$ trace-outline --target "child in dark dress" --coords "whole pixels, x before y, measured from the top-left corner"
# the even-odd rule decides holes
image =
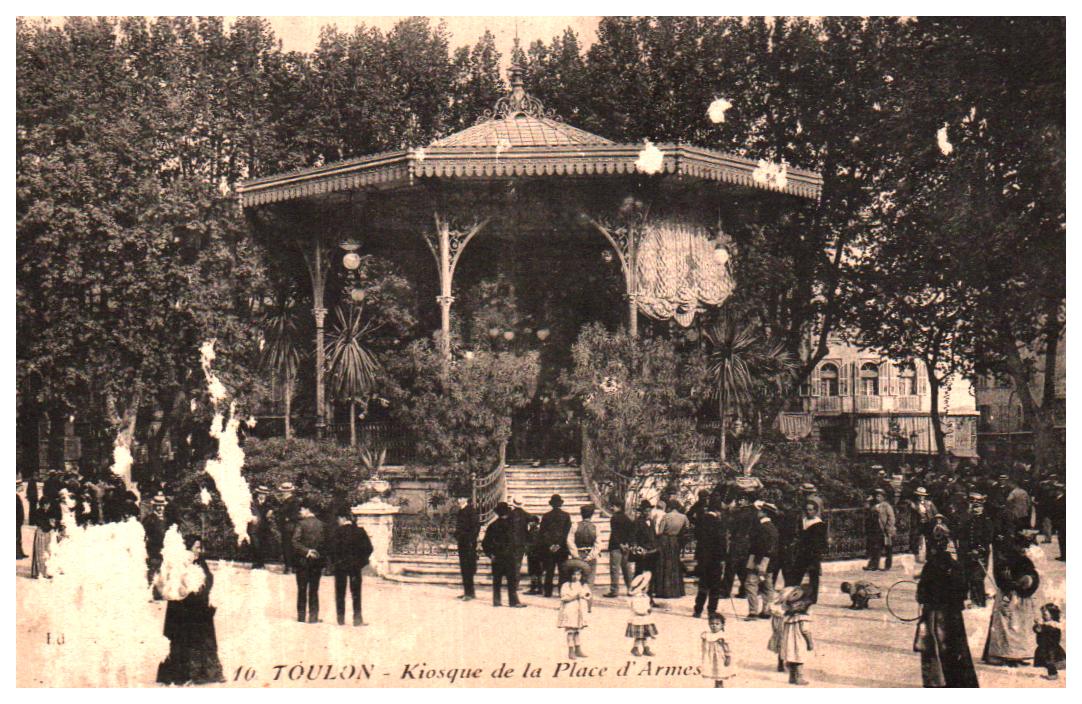
[[[1047,603],[1041,609],[1041,621],[1034,624],[1037,644],[1034,659],[1034,667],[1045,667],[1048,672],[1043,678],[1051,680],[1059,680],[1058,670],[1065,669],[1065,651],[1061,645],[1060,610],[1055,603]]]

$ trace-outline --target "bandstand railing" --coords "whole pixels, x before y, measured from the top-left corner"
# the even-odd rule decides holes
[[[496,505],[506,499],[506,480],[503,461],[501,461],[496,468],[486,475],[474,479],[472,490],[473,503],[479,514],[482,525],[486,523],[494,516]]]
[[[392,528],[390,553],[399,555],[430,555],[437,556],[457,554],[457,544],[455,536],[456,518],[454,512],[446,514],[431,515],[427,514],[395,514]]]

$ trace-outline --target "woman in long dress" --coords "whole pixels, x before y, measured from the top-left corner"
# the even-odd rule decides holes
[[[218,655],[214,616],[216,609],[208,602],[213,583],[213,576],[202,556],[201,543],[196,536],[185,536],[185,544],[195,556],[195,564],[204,574],[203,585],[189,592],[181,587],[182,599],[168,601],[163,634],[171,641],[168,657],[158,666],[157,682],[163,684],[202,684],[225,681],[221,664]]]
[[[927,562],[922,569],[917,591],[917,599],[921,607],[921,614],[913,648],[921,653],[921,672],[924,687],[974,688],[979,686],[968,643],[963,614],[968,588],[963,567],[948,551],[950,532],[945,526],[938,526],[930,536]]]
[[[993,576],[996,586],[996,595],[983,656],[985,663],[996,665],[1019,666],[1032,659],[1035,645],[1033,625],[1039,618],[1039,606],[1033,597],[1040,584],[1039,576],[1032,561],[1023,553],[1024,539],[1013,535],[997,543],[994,549],[994,561]]]
[[[687,516],[683,514],[679,503],[672,501],[667,512],[660,521],[658,531],[658,546],[659,550],[658,571],[655,581],[655,596],[661,598],[678,598],[685,596],[684,579],[684,569],[681,559],[681,551],[689,522]]]

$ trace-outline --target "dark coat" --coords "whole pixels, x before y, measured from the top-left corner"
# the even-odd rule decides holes
[[[471,502],[464,507],[458,510],[456,514],[455,537],[460,550],[476,551],[477,540],[480,532],[480,521],[476,510]]]
[[[621,545],[630,545],[634,543],[634,521],[623,511],[613,512],[610,522],[610,536],[608,550],[620,549]]]
[[[644,516],[635,520],[634,525],[633,543],[637,549],[646,555],[658,553],[658,542],[655,527],[648,517]]]
[[[758,563],[764,558],[769,558],[769,567],[777,567],[779,546],[779,534],[777,526],[771,520],[759,522],[752,533],[749,554]]]
[[[557,545],[566,552],[567,539],[571,529],[572,522],[569,514],[559,508],[554,508],[541,517],[539,539],[544,546],[549,547]]]
[[[25,520],[24,510],[23,505],[22,499],[17,495],[16,499],[17,505],[16,518],[17,516],[17,531],[24,524]]]
[[[724,522],[716,512],[704,512],[696,525],[696,574],[701,578],[719,575],[728,552],[728,545]]]
[[[921,615],[913,647],[921,653],[922,678],[925,687],[964,687],[973,688],[979,686],[971,655],[962,614],[968,590],[963,568],[944,551],[934,551],[922,571],[917,591],[917,600],[921,606]]]
[[[160,560],[164,542],[164,538],[166,531],[165,521],[152,512],[142,519],[142,523],[145,534],[145,539],[148,558]]]
[[[816,566],[820,564],[827,547],[827,524],[821,520],[805,528],[802,526],[797,537],[794,553],[795,564],[803,566]]]
[[[515,554],[515,540],[513,527],[508,517],[498,519],[489,525],[485,532],[484,538],[482,542],[482,548],[485,554],[493,561],[494,565],[506,566],[513,563]]]
[[[359,571],[368,564],[373,550],[372,544],[366,531],[362,528],[352,524],[335,526],[330,532],[326,542],[326,554],[332,568],[335,572],[342,572],[351,573]]]
[[[736,564],[743,564],[746,560],[750,550],[752,534],[758,522],[758,511],[752,506],[744,506],[731,510],[730,515],[730,559]]]
[[[530,537],[528,527],[531,515],[521,507],[513,507],[509,519],[512,525],[516,549],[522,551],[526,549],[529,544]]]
[[[312,516],[303,519],[297,524],[292,533],[292,545],[299,559],[305,559],[309,550],[315,551],[319,557],[308,558],[311,563],[322,563],[325,557],[324,553],[326,548],[327,526],[316,517]]]

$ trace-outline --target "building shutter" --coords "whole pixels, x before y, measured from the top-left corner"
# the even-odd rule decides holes
[[[928,391],[927,384],[928,384],[926,367],[924,363],[914,361],[914,370],[916,377],[917,394],[922,397],[928,395]]]
[[[893,396],[897,395],[894,386],[894,378],[893,365],[888,361],[882,361],[879,366],[879,392],[881,396]]]
[[[851,377],[851,365],[843,363],[840,365],[838,385],[838,395],[841,397],[845,397],[850,395],[849,389]]]
[[[811,377],[811,396],[816,397],[820,396],[820,367],[818,364],[813,370]]]

